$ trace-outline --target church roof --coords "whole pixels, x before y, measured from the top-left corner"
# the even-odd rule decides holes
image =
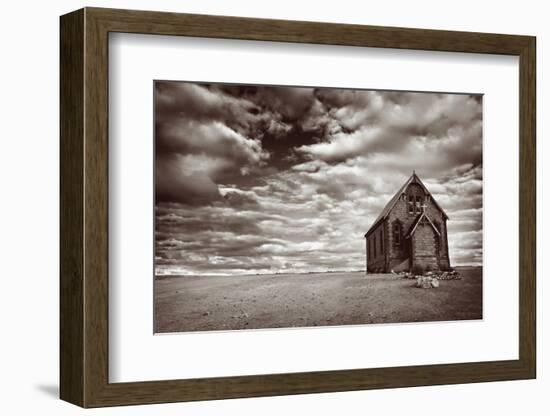
[[[405,238],[409,238],[414,232],[416,229],[418,225],[422,220],[424,218],[426,219],[438,235],[441,235],[440,232],[430,219],[426,214],[425,212],[422,212],[413,222],[410,227],[408,232],[406,233]]]
[[[413,170],[412,174],[409,178],[401,187],[397,192],[390,200],[373,223],[365,235],[365,237],[384,219],[385,219],[393,208],[396,203],[401,195],[405,192],[406,188],[412,183],[416,183],[420,185],[423,189],[426,194],[429,195],[436,206],[442,213],[445,218],[449,218],[445,212],[433,197],[426,187]]]

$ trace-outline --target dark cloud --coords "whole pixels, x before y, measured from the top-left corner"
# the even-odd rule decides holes
[[[155,82],[155,89],[156,272],[193,274],[331,270],[356,270],[364,267],[364,243],[362,236],[383,207],[415,169],[449,215],[449,244],[452,264],[480,264],[482,257],[482,111],[481,96],[446,94],[185,83],[181,82]]]

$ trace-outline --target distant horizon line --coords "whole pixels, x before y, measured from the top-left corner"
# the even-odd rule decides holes
[[[187,274],[159,274],[155,273],[154,276],[155,278],[178,277],[190,277],[213,276],[220,277],[243,276],[256,276],[269,275],[292,274],[302,275],[313,274],[336,273],[351,273],[366,272],[366,269],[357,269],[353,270],[338,270],[320,271],[300,272],[286,271],[282,272],[260,273],[237,273],[233,274],[221,273],[209,273]],[[483,267],[483,264],[460,264],[462,265],[451,266],[452,269],[456,268],[475,267]],[[389,273],[371,273],[374,274],[392,274],[391,272]]]

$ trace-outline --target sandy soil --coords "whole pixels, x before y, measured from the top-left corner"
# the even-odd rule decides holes
[[[482,268],[457,268],[464,280],[441,281],[438,289],[419,289],[414,286],[415,280],[404,279],[391,274],[365,274],[361,272],[261,275],[229,276],[196,276],[157,278],[155,282],[155,332],[175,332],[317,326],[475,319],[482,319]]]

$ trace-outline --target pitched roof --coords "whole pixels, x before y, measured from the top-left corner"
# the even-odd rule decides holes
[[[433,197],[426,187],[413,170],[412,175],[408,179],[386,205],[371,226],[365,235],[365,237],[377,226],[379,222],[386,218],[398,200],[400,196],[404,193],[409,184],[416,183],[420,185],[423,189],[426,194],[430,196],[437,208],[441,211],[445,218],[449,218],[445,212]]]
[[[413,222],[410,227],[408,232],[406,233],[405,238],[409,238],[412,235],[423,218],[425,218],[429,223],[438,235],[441,235],[440,232],[430,219],[426,214],[425,212],[422,212]]]

